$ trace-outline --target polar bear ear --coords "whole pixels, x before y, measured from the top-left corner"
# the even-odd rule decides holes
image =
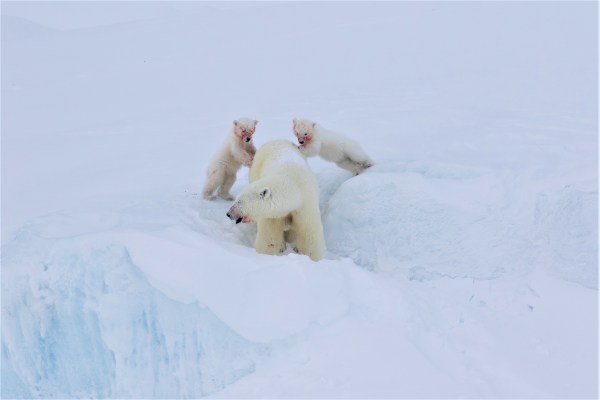
[[[296,125],[297,124],[297,120],[295,117],[293,120],[293,124]]]
[[[316,125],[316,124],[314,121],[312,124],[313,129],[315,127]]]
[[[259,121],[258,120],[254,120],[254,125],[256,126],[257,125]]]
[[[237,126],[238,122],[237,120],[234,120],[233,123],[234,126]]]
[[[269,198],[271,197],[271,193],[269,189],[270,188],[263,188],[259,193],[260,198],[263,199]]]

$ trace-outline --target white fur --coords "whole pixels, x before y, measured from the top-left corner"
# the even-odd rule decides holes
[[[212,200],[215,198],[214,193],[218,188],[218,196],[226,200],[233,200],[233,196],[229,192],[236,179],[236,174],[242,165],[249,167],[251,166],[256,149],[252,141],[252,136],[255,130],[258,121],[246,118],[242,118],[234,121],[231,133],[225,142],[213,157],[207,170],[207,179],[203,191],[203,197],[208,200]],[[246,143],[247,137],[251,139]]]
[[[250,171],[250,184],[243,189],[227,214],[233,220],[240,222],[257,222],[257,234],[255,248],[257,252],[267,254],[276,254],[285,250],[287,241],[300,253],[307,255],[314,261],[322,259],[325,249],[325,243],[319,207],[319,190],[317,181],[297,147],[291,142],[284,140],[276,140],[265,143],[257,153]]]
[[[308,157],[319,155],[323,159],[336,163],[339,167],[352,172],[356,175],[373,165],[372,161],[357,142],[343,135],[326,129],[312,121],[307,119],[293,119],[293,130],[299,142],[299,149]]]

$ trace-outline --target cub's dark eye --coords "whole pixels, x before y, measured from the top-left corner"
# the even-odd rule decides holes
[[[307,136],[308,134],[309,133],[304,133],[304,136]]]

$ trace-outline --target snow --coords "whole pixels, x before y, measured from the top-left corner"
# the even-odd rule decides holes
[[[392,2],[258,3],[74,2],[54,3],[2,2],[2,398],[32,398],[450,398],[598,398],[598,235],[597,4],[593,2]],[[255,225],[235,224],[224,216],[231,202],[202,200],[200,193],[209,159],[229,133],[232,120],[246,115],[259,120],[254,140],[257,147],[272,139],[294,140],[291,119],[304,115],[358,141],[376,164],[358,177],[314,157],[308,161],[318,180],[327,254],[319,263],[289,251],[280,256],[259,255],[253,248]],[[249,179],[244,167],[231,193],[238,194]]]

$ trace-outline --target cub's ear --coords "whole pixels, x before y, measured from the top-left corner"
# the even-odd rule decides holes
[[[312,125],[313,129],[316,125],[316,123],[313,122]]]
[[[258,120],[254,120],[254,125],[256,126],[257,125],[259,121]]]
[[[237,126],[238,122],[237,120],[234,120],[233,123],[234,126]]]
[[[267,188],[263,188],[259,193],[260,198],[263,199],[269,198],[271,197],[271,193],[269,189]]]
[[[293,120],[293,124],[296,125],[297,124],[297,120],[295,117]]]

